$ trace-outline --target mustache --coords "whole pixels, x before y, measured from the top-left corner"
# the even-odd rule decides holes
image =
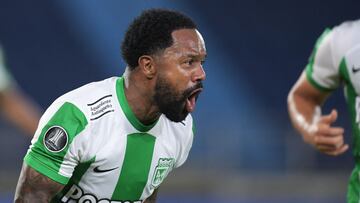
[[[184,91],[184,95],[183,93],[184,97],[185,97],[187,98],[193,91],[200,88],[204,88],[203,85],[203,83],[201,82],[196,83],[194,86],[193,86]]]

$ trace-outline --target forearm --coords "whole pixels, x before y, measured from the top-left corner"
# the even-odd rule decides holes
[[[5,91],[0,94],[0,102],[3,112],[8,119],[17,126],[29,136],[33,136],[34,133],[37,127],[38,122],[40,118],[40,112],[39,108],[30,101],[23,95],[15,89],[10,89]]]
[[[315,125],[313,125],[317,122],[321,115],[321,110],[320,108],[327,98],[329,93],[322,92],[312,86],[307,80],[305,73],[303,73],[293,87],[289,93],[287,102],[288,104],[288,110],[291,121],[294,126],[301,134],[308,133],[312,131]]]
[[[304,133],[308,133],[313,130],[314,125],[313,124],[317,122],[319,117],[321,116],[320,102],[315,101],[296,94],[294,93],[290,93],[288,99],[288,110],[291,121],[293,125],[301,134]]]
[[[50,202],[53,197],[59,192],[61,191],[64,186],[60,184],[55,182],[43,175],[37,172],[33,169],[24,163],[23,166],[22,171],[19,178],[18,183],[15,194],[14,202],[18,203],[29,202],[46,203]]]

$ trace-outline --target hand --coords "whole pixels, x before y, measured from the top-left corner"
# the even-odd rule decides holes
[[[315,147],[315,148],[321,152],[329,155],[336,156],[342,154],[348,150],[349,146],[344,143],[344,129],[341,127],[335,127],[331,126],[336,120],[338,115],[337,110],[333,109],[330,114],[321,116],[320,117],[317,122],[314,123],[310,128],[308,132],[303,134],[304,141],[309,143]]]

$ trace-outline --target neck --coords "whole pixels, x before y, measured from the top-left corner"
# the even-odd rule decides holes
[[[153,99],[152,81],[142,77],[142,75],[137,73],[137,69],[131,71],[127,70],[124,75],[125,84],[124,85],[124,89],[126,98],[131,109],[136,117],[142,124],[147,125],[154,123],[160,116],[161,114]]]

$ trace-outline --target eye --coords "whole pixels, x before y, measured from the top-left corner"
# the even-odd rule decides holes
[[[193,61],[195,60],[191,59],[187,61],[186,60],[186,64],[190,66],[195,62]]]

